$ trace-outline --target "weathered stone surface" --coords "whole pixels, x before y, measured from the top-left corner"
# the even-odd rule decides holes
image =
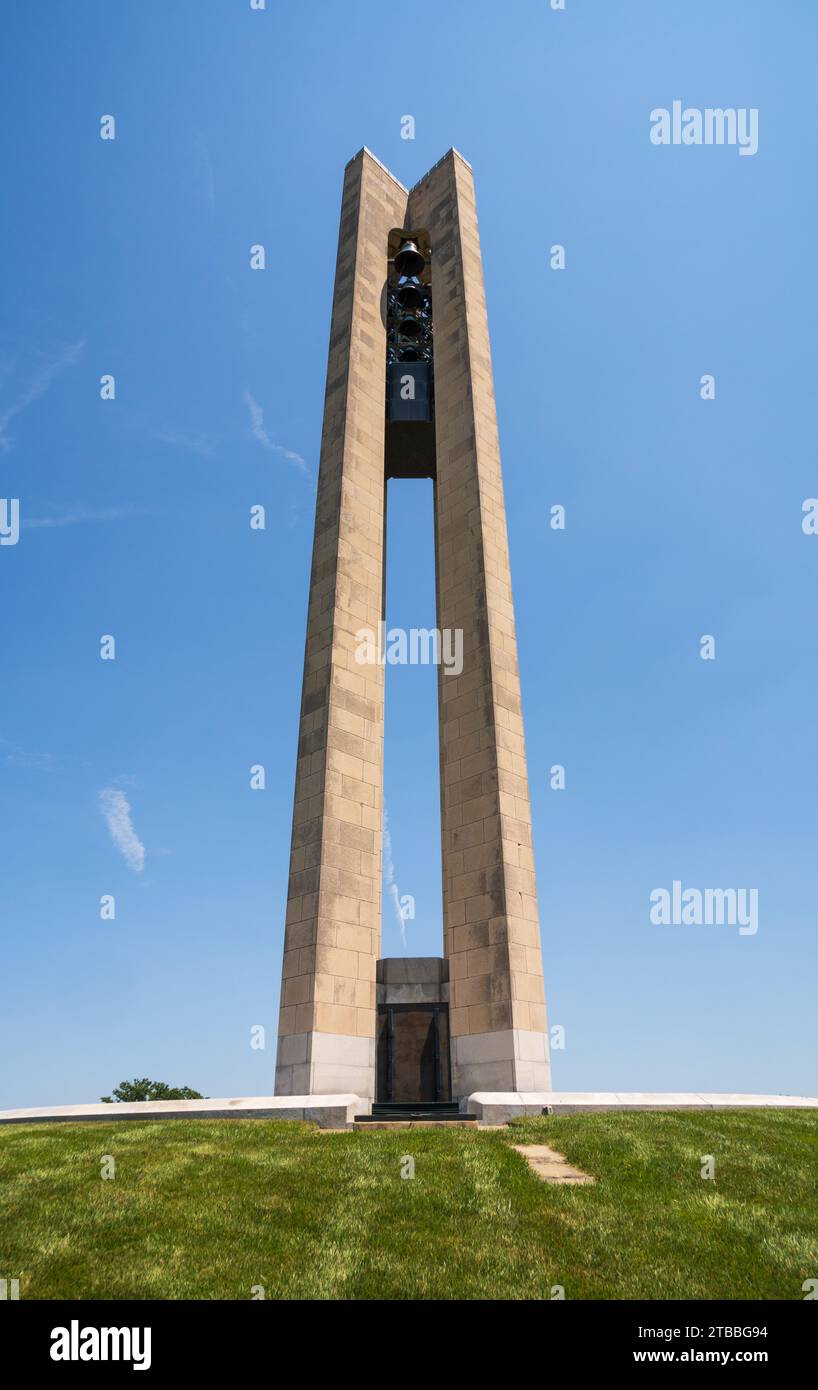
[[[486,1091],[474,1093],[459,1101],[461,1109],[476,1116],[486,1124],[501,1125],[519,1116],[537,1116],[547,1113],[559,1114],[651,1110],[710,1110],[756,1108],[818,1108],[818,1097],[723,1093],[643,1093],[497,1092]]]
[[[407,191],[366,151],[348,165],[344,181],[320,463],[306,641],[275,1087],[279,1095],[351,1090],[370,1099],[374,1095],[375,963],[380,953],[382,791],[383,764],[383,667],[355,662],[356,634],[362,627],[376,631],[382,617],[383,592],[385,379],[385,328],[381,313],[389,230],[404,223]]]
[[[435,333],[435,387],[437,448],[436,537],[439,627],[463,631],[463,670],[459,676],[439,672],[445,951],[450,963],[450,1019],[454,1094],[461,1096],[476,1088],[548,1089],[550,1085],[543,979],[509,559],[490,348],[473,180],[470,165],[453,150],[410,192],[408,223],[426,230],[431,238]]]
[[[91,1121],[111,1124],[125,1120],[259,1118],[311,1121],[322,1128],[347,1128],[357,1115],[368,1113],[371,1108],[368,1101],[353,1094],[327,1094],[316,1097],[312,1095],[154,1101],[116,1104],[92,1103],[0,1111],[0,1124],[17,1124]]]
[[[534,1145],[513,1145],[514,1150],[525,1158],[535,1175],[543,1181],[570,1184],[591,1184],[595,1182],[594,1178],[569,1164],[565,1157],[548,1146],[532,1144]]]
[[[377,1001],[379,1005],[416,1003],[423,1004],[449,1003],[448,962],[442,957],[410,957],[406,958],[386,958],[377,962]]]
[[[448,961],[439,957],[392,957],[379,960],[377,964],[377,982],[392,985],[422,983],[438,985],[448,978]]]

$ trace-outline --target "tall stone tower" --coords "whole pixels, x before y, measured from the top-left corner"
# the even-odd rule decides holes
[[[548,1091],[550,1078],[530,811],[500,457],[473,178],[470,165],[453,149],[409,192],[364,148],[345,170],[332,318],[308,614],[285,938],[276,1081],[277,1094],[353,1093],[378,1100],[460,1100],[475,1091]],[[360,662],[360,633],[378,633],[384,616],[385,507],[388,477],[434,479],[438,630],[462,633],[463,666],[459,675],[438,667],[444,935],[443,959],[380,961],[384,671],[382,661]]]

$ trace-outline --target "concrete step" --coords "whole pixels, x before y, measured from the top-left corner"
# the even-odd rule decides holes
[[[461,1111],[457,1102],[431,1102],[417,1100],[409,1102],[373,1102],[371,1116],[381,1119],[456,1119],[460,1117]]]
[[[429,1129],[449,1129],[456,1128],[473,1129],[477,1128],[477,1116],[459,1114],[455,1116],[431,1118],[427,1116],[419,1115],[413,1117],[395,1118],[384,1117],[376,1115],[356,1116],[353,1125],[354,1131]]]

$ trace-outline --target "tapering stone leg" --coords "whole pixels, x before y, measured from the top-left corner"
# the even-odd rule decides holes
[[[382,617],[384,508],[385,330],[381,312],[389,230],[405,222],[407,191],[366,151],[347,166],[343,195],[321,451],[305,656],[283,970],[276,1080],[277,1094],[355,1093],[372,1098],[375,1084],[375,965],[379,954],[383,745],[383,667],[356,662],[356,634],[364,627],[376,632]]]
[[[461,675],[439,673],[445,952],[449,959],[453,1094],[463,1097],[476,1090],[550,1090],[550,1073],[525,750],[498,435],[473,180],[469,165],[453,150],[410,193],[408,224],[428,231],[431,240],[435,351],[434,366],[437,464],[436,535],[439,627],[463,630],[463,669]]]

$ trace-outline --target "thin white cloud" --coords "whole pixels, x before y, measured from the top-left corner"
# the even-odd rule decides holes
[[[2,755],[5,762],[11,766],[47,772],[54,770],[54,756],[48,752],[35,752],[27,751],[13,744],[6,739],[0,738],[0,748],[8,750]]]
[[[306,474],[310,472],[305,460],[299,454],[273,442],[264,425],[264,414],[262,409],[249,391],[245,390],[243,398],[249,410],[251,431],[255,439],[265,448],[270,451],[278,454],[294,464]]]
[[[124,793],[118,788],[110,787],[99,791],[100,808],[115,846],[121,851],[129,868],[137,872],[143,871],[145,860],[145,849],[135,831],[131,818],[131,807]]]
[[[55,528],[85,523],[102,523],[124,519],[145,514],[139,510],[127,507],[116,507],[94,511],[82,507],[78,507],[73,510],[60,516],[25,519],[21,522],[21,528]]]
[[[403,946],[406,947],[406,926],[400,904],[400,896],[395,877],[392,849],[391,835],[388,826],[388,811],[384,804],[383,829],[383,872],[388,895],[393,905]]]
[[[169,446],[193,452],[209,458],[213,456],[215,446],[212,438],[205,433],[192,433],[171,429],[150,430],[152,438]]]
[[[15,402],[0,413],[0,450],[8,452],[12,446],[12,442],[8,436],[7,432],[10,421],[42,396],[48,389],[56,377],[66,368],[76,363],[84,346],[84,341],[77,341],[56,357],[47,362],[34,377]]]

